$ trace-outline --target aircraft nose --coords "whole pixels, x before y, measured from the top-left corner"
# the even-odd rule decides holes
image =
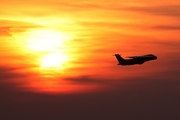
[[[154,56],[154,59],[157,59],[157,56]]]

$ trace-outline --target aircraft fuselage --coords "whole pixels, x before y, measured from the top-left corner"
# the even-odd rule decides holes
[[[139,64],[143,64],[145,62],[152,60],[156,60],[157,58],[158,57],[152,54],[150,54],[139,56],[133,56],[127,57],[130,59],[125,59],[120,56],[119,54],[115,54],[116,57],[119,63],[118,65],[130,65]]]

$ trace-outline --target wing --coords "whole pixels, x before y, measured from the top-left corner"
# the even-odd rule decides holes
[[[144,56],[129,56],[126,58],[142,58]]]
[[[153,56],[149,56],[145,55],[143,56],[129,56],[126,58],[134,58],[132,59],[139,58],[151,58]]]

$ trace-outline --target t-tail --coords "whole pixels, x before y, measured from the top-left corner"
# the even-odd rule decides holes
[[[118,65],[122,65],[121,64],[124,60],[119,54],[115,54],[115,56],[117,59],[119,63]]]

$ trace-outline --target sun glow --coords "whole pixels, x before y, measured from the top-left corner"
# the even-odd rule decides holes
[[[68,92],[76,92],[74,91],[81,92],[89,87],[88,88],[88,90],[91,89],[92,85],[85,86],[83,85],[76,84],[76,82],[71,81],[71,78],[74,78],[82,74],[80,70],[80,72],[75,68],[79,68],[82,64],[75,64],[78,59],[79,59],[78,52],[80,51],[78,47],[79,43],[77,45],[77,41],[76,41],[80,34],[75,33],[56,28],[42,27],[44,28],[26,28],[21,30],[17,29],[13,29],[12,34],[14,39],[18,40],[17,41],[18,48],[22,48],[18,50],[18,54],[22,54],[26,56],[24,61],[20,60],[20,62],[27,64],[27,71],[22,70],[24,71],[23,72],[31,74],[27,78],[25,86],[27,90],[33,91],[36,92],[57,93]],[[76,54],[71,54],[73,53],[78,53]]]
[[[64,70],[64,66],[65,62],[67,62],[68,59],[66,55],[65,54],[57,53],[49,53],[51,54],[47,54],[43,56],[40,60],[41,65],[40,66],[40,70],[41,74],[45,77],[55,77],[57,75],[62,74]]]
[[[31,50],[38,51],[52,51],[65,46],[63,46],[63,43],[66,42],[64,41],[69,39],[69,36],[66,35],[57,31],[53,30],[34,30],[30,32],[29,31],[28,36],[29,36],[27,40],[28,44],[27,48]]]
[[[42,61],[41,64],[42,62],[41,67],[44,68],[53,67],[57,67],[58,65],[58,67],[62,66],[62,65],[66,60],[67,62],[67,57],[65,55],[56,53],[50,53],[52,54],[48,54],[44,56],[41,60]]]
[[[37,55],[37,59],[39,66],[40,70],[39,68],[41,74],[46,77],[48,76],[52,76],[51,77],[60,73],[64,70],[64,65],[68,60],[68,58],[66,54],[65,54],[67,50],[67,46],[65,44],[66,41],[70,40],[71,37],[64,33],[57,30],[47,29],[34,29],[36,30],[31,30],[27,32],[26,33],[27,48],[32,54],[36,54]]]

